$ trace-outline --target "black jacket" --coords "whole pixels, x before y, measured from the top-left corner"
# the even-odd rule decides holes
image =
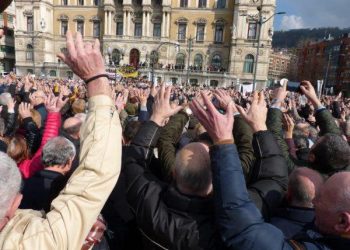
[[[159,136],[159,127],[151,121],[143,124],[128,150],[127,157],[123,170],[126,179],[127,195],[128,202],[135,214],[137,222],[144,236],[155,246],[159,245],[164,248],[175,249],[224,249],[221,242],[217,236],[217,232],[214,223],[214,204],[212,198],[191,197],[180,193],[175,187],[160,182],[149,169],[149,163]],[[287,167],[281,151],[270,134],[263,133],[259,136],[259,140],[254,140],[253,146],[256,160],[252,172],[249,185],[249,191],[250,197],[265,217],[269,217],[272,211],[281,204],[287,185]]]
[[[182,194],[175,188],[159,181],[150,171],[148,167],[152,154],[153,148],[156,144],[159,136],[159,129],[157,125],[151,121],[145,123],[140,129],[133,141],[127,152],[127,159],[122,171],[125,175],[127,195],[128,202],[136,216],[136,220],[141,232],[146,240],[146,244],[145,249],[223,249],[216,236],[214,223],[213,202],[211,198],[192,197]]]
[[[53,199],[57,197],[59,193],[64,187],[68,179],[60,173],[44,169],[35,173],[35,175],[25,181],[22,194],[23,194],[23,198],[20,207],[21,209],[25,209],[44,210],[45,212],[49,212],[51,203]]]
[[[23,123],[24,135],[26,139],[28,147],[30,151],[31,155],[35,155],[34,154],[38,149],[40,145],[41,141],[41,134],[40,130],[37,126],[35,122],[33,121],[32,117],[28,117],[28,118],[23,119]]]

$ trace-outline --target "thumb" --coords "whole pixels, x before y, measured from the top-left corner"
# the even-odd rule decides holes
[[[176,114],[182,110],[184,108],[182,106],[179,106],[175,107],[172,111],[172,115]]]

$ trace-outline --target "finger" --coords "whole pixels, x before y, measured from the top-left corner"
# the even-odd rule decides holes
[[[82,36],[80,32],[77,32],[76,35],[75,48],[78,54],[84,54],[84,44],[82,38]]]
[[[255,104],[257,104],[259,100],[259,96],[257,91],[254,91],[253,94],[252,105]]]
[[[218,112],[208,97],[209,96],[207,96],[203,93],[201,92],[204,103],[206,106],[208,110],[211,114],[216,114],[214,113]]]
[[[93,50],[92,49],[92,44],[90,42],[86,42],[84,45],[84,48],[86,52]]]
[[[170,99],[170,98],[172,87],[170,86],[166,88],[165,96],[165,100],[169,101]]]
[[[93,50],[100,52],[100,43],[98,39],[95,39],[95,41],[93,45]]]
[[[74,41],[72,34],[69,30],[68,30],[66,34],[66,41],[68,54],[70,58],[76,58],[77,53],[75,48]]]
[[[231,101],[228,105],[226,111],[226,115],[227,117],[231,117],[233,118],[234,109],[233,106],[233,101]]]
[[[265,96],[263,91],[262,90],[259,94],[259,104],[261,105],[265,104],[266,106],[265,100]]]
[[[238,111],[244,120],[247,120],[247,114],[243,107],[239,106],[241,105],[236,105],[236,107]]]

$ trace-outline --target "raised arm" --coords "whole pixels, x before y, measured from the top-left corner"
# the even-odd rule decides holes
[[[90,81],[88,85],[89,103],[89,111],[81,132],[81,139],[80,164],[69,180],[66,186],[57,198],[53,201],[51,210],[44,219],[38,217],[31,219],[30,223],[26,225],[24,233],[14,244],[24,249],[44,249],[64,249],[80,249],[86,237],[117,181],[119,175],[121,162],[121,128],[117,112],[112,101],[108,79],[105,75]],[[67,41],[68,55],[60,55],[61,59],[72,69],[74,73],[86,81],[95,76],[105,74],[104,62],[101,54],[98,40],[92,45],[88,43],[83,44],[81,36],[78,32],[75,44],[71,32],[67,31]],[[14,247],[7,247],[7,249],[14,249]]]

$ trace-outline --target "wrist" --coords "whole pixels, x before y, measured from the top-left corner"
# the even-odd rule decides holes
[[[164,119],[162,117],[152,114],[152,117],[151,115],[150,120],[157,124],[159,127],[163,127],[164,123]]]
[[[94,80],[90,81],[88,85],[87,84],[88,93],[89,97],[100,95],[104,95],[111,96],[111,91],[109,86],[109,82],[107,78],[105,77],[101,77]]]
[[[319,101],[321,100],[316,99],[315,100],[311,100],[312,103],[315,109],[319,109],[318,108],[323,106],[321,102]]]
[[[232,136],[230,138],[228,137],[227,139],[219,138],[215,140],[214,141],[214,145],[223,145],[230,144],[234,144],[234,140]]]
[[[266,124],[252,124],[251,127],[254,133],[261,131],[266,131],[267,129],[267,128]]]

